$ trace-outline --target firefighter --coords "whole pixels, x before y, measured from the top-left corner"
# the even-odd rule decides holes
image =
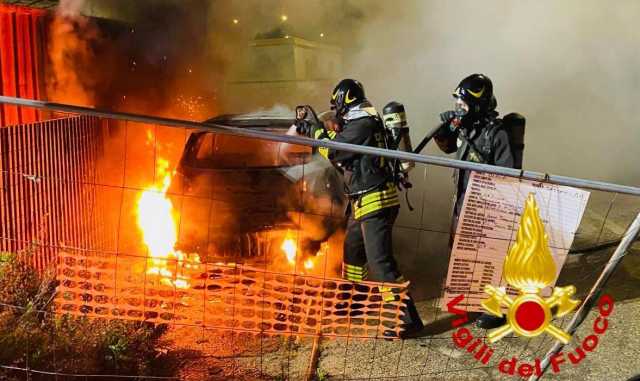
[[[508,133],[504,128],[496,110],[497,102],[493,92],[493,85],[490,79],[482,74],[473,74],[463,79],[453,93],[455,100],[455,109],[441,113],[440,117],[442,124],[434,138],[440,149],[446,153],[456,153],[456,158],[460,160],[513,168],[515,163]],[[452,221],[450,246],[452,246],[453,238],[462,206],[470,174],[468,170],[456,170],[455,180],[456,192]],[[476,323],[481,328],[493,328],[503,325],[506,321],[505,317],[500,318],[487,314],[481,314]]]
[[[393,171],[389,162],[382,157],[323,148],[319,148],[319,153],[333,163],[344,174],[345,192],[349,200],[347,210],[348,218],[343,255],[343,278],[357,282],[367,279],[374,281],[400,283],[404,281],[393,255],[392,242],[392,229],[399,211],[400,204]],[[344,79],[335,87],[330,102],[335,114],[324,126],[316,126],[309,135],[316,139],[328,139],[338,142],[355,144],[372,147],[386,148],[384,127],[380,118],[375,109],[367,99],[362,85],[358,81],[351,79]],[[423,325],[412,299],[409,298],[403,319],[404,327],[403,338],[422,330]],[[393,290],[385,289],[381,293],[386,302],[394,299]],[[394,336],[394,332],[390,330],[385,332],[385,336]]]

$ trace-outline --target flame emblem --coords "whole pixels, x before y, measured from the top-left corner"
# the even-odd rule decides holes
[[[515,243],[510,249],[505,259],[503,269],[503,276],[508,284],[519,290],[519,294],[514,300],[507,294],[504,288],[499,288],[489,285],[485,286],[485,292],[490,296],[480,304],[486,311],[495,316],[503,317],[501,307],[507,307],[507,324],[488,333],[489,342],[494,343],[513,331],[523,337],[534,337],[546,332],[566,345],[571,337],[568,333],[551,324],[552,314],[552,308],[557,307],[556,317],[564,316],[575,309],[580,302],[571,298],[576,292],[575,286],[555,287],[552,294],[549,298],[542,298],[539,294],[542,289],[552,284],[555,278],[556,266],[551,254],[548,244],[548,238],[539,214],[539,210],[533,194],[529,194],[526,201]]]

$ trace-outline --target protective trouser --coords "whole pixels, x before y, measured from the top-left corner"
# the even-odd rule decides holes
[[[370,214],[382,209],[400,205],[399,198],[396,186],[391,182],[385,184],[379,189],[369,192],[362,196],[355,198],[352,204],[352,209],[355,220],[360,220]]]
[[[343,277],[349,280],[356,281],[368,280],[380,282],[388,282],[399,283],[405,281],[400,273],[393,255],[392,238],[392,229],[399,211],[398,205],[377,211],[357,220],[351,214],[348,221],[346,235],[344,243]],[[407,303],[407,309],[403,317],[403,322],[409,328],[422,328],[422,323],[413,301],[410,297]],[[394,300],[395,296],[391,289],[382,290],[382,296],[385,301]]]

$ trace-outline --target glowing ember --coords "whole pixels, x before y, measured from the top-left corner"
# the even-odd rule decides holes
[[[176,103],[180,108],[185,116],[186,117],[192,119],[201,119],[208,112],[207,105],[204,98],[201,96],[189,96],[181,94],[177,96]],[[191,72],[191,69],[188,70]]]
[[[149,251],[149,256],[147,274],[158,276],[161,284],[169,285],[178,288],[189,288],[190,286],[185,269],[196,269],[200,263],[199,258],[196,254],[189,256],[179,251],[173,250],[177,240],[176,222],[173,217],[173,206],[171,202],[166,196],[166,192],[170,185],[172,174],[169,170],[169,162],[163,159],[158,159],[157,172],[162,181],[161,186],[154,185],[141,192],[137,207],[137,222],[143,236],[143,240]]]
[[[296,261],[297,246],[295,240],[293,233],[289,229],[281,246],[281,249],[284,251],[288,261],[290,264],[295,265]]]

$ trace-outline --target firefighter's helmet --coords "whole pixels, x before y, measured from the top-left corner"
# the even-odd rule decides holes
[[[342,79],[335,88],[332,94],[331,101],[332,109],[335,109],[336,115],[340,117],[347,113],[351,108],[362,103],[366,100],[363,86],[359,81],[351,79]]]
[[[475,114],[482,114],[494,110],[498,105],[493,93],[493,86],[491,80],[486,76],[482,74],[472,74],[461,81],[455,90],[453,96],[458,99],[463,101],[469,108],[469,112]]]

